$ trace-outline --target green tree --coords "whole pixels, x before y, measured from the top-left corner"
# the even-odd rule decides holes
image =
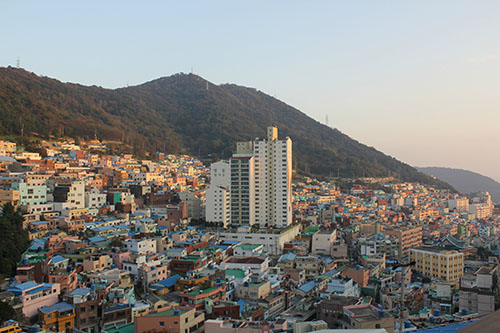
[[[22,228],[23,222],[23,218],[20,212],[14,210],[13,206],[8,202],[7,204],[3,206],[2,213],[0,216],[0,234],[2,238],[0,245],[0,274],[4,276],[12,276],[15,272],[17,262],[21,259],[22,254],[27,248],[29,244],[29,240],[28,233]]]
[[[119,237],[115,237],[115,239],[114,237],[110,243],[110,246],[115,247],[120,247],[120,249],[123,245],[123,243]]]
[[[7,303],[4,302],[0,302],[0,323],[10,319],[13,319],[15,315],[16,314],[14,309]]]

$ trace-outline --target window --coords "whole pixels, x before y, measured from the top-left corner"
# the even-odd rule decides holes
[[[165,323],[162,321],[160,321],[159,324],[160,327],[164,327]]]

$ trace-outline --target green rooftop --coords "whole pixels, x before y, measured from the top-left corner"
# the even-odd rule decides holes
[[[177,310],[179,311],[179,315],[180,315],[188,311],[189,310],[182,309],[178,309],[172,308],[166,310],[154,313],[149,314],[146,316],[172,316],[174,315],[174,311]]]
[[[182,257],[178,260],[193,261],[195,262],[200,259],[199,257]]]
[[[134,324],[132,323],[117,327],[119,328],[113,328],[105,329],[104,331],[107,333],[134,333]]]
[[[236,279],[242,279],[245,277],[245,273],[243,270],[239,269],[226,269],[225,272],[225,277],[232,276]]]
[[[207,289],[203,290],[199,288],[196,289],[190,292],[187,293],[190,295],[198,295],[208,293],[220,287],[218,286],[214,286]],[[201,290],[201,294],[200,292]]]
[[[254,250],[263,245],[259,244],[251,244],[246,243],[236,246],[240,248],[243,250]]]
[[[311,225],[309,226],[304,229],[304,233],[302,234],[313,234],[319,231],[319,228],[320,227]]]

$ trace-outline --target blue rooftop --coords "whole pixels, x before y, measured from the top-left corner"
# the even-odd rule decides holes
[[[228,245],[213,245],[212,248],[215,248],[225,250],[230,246]]]
[[[442,332],[447,332],[451,333],[453,332],[457,332],[463,328],[475,322],[476,321],[467,321],[469,322],[452,323],[454,324],[445,325],[427,329],[422,329],[414,331],[414,332],[418,333],[437,332],[435,333]]]
[[[144,213],[138,212],[134,213],[129,214],[129,217],[133,217],[142,216],[144,215]]]
[[[42,248],[42,250],[45,246],[45,241],[42,239],[36,239],[34,240],[33,240],[29,247],[29,250],[37,250],[38,248]]]
[[[38,283],[33,281],[28,281],[26,282],[12,286],[13,287],[8,287],[7,291],[8,290],[16,294],[21,294],[23,290],[24,291],[31,289],[40,285],[42,285]]]
[[[90,289],[86,288],[78,288],[74,290],[68,295],[73,296],[82,296],[87,295],[90,291]]]
[[[177,284],[178,279],[182,278],[181,277],[181,276],[177,274],[172,276],[171,276],[166,279],[160,281],[154,284],[158,284],[163,286],[164,287],[171,287]]]
[[[295,260],[296,256],[294,253],[287,253],[282,256],[282,262],[285,261],[291,261]]]
[[[45,284],[41,284],[40,286],[35,288],[28,291],[26,292],[29,294],[35,294],[51,288],[52,287]]]
[[[74,307],[74,306],[70,304],[64,302],[60,302],[50,306],[43,306],[38,309],[43,313],[46,314],[54,312],[62,312],[69,311],[75,308]]]
[[[93,243],[106,241],[107,239],[105,237],[99,236],[94,236],[96,237],[91,237],[89,238],[89,242]]]
[[[68,259],[59,255],[54,256],[51,260],[52,264],[57,264],[64,261],[68,260]]]
[[[130,306],[127,304],[118,304],[118,305],[108,308],[104,310],[104,313],[109,312],[125,309],[129,308]]]
[[[48,223],[47,221],[34,221],[29,224],[36,226],[37,226],[45,224],[49,224]]]
[[[100,226],[102,227],[97,227],[93,229],[97,232],[101,231],[105,231],[114,229],[114,227],[108,226]]]
[[[298,288],[300,290],[303,292],[307,293],[311,291],[316,285],[317,284],[313,281],[309,281],[305,283]]]

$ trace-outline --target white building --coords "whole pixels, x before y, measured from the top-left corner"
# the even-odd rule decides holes
[[[224,160],[211,164],[210,182],[210,186],[206,191],[206,222],[222,222],[225,226],[229,223],[231,218],[230,201],[230,164]]]
[[[156,251],[156,240],[154,239],[129,239],[124,242],[125,248],[129,251],[133,253],[142,254],[151,253],[155,253]]]
[[[99,208],[103,207],[106,203],[106,194],[102,193],[96,188],[92,188],[91,190],[86,192],[85,195],[85,207],[88,208]]]
[[[270,261],[269,257],[231,257],[226,260],[220,264],[220,268],[225,270],[228,269],[232,269],[249,270],[251,273],[260,275],[264,273],[268,270]]]
[[[68,202],[71,203],[72,208],[75,209],[85,208],[85,201],[84,197],[85,193],[85,183],[82,181],[73,181],[70,187],[70,190],[68,194]]]
[[[262,255],[264,250],[264,246],[261,244],[240,244],[236,246],[235,246],[233,250],[233,256],[238,257],[245,257],[258,256]]]
[[[493,213],[494,206],[489,193],[487,192],[482,192],[472,199],[472,204],[469,205],[469,213],[474,214],[477,219],[481,219],[490,217]]]
[[[236,152],[231,159],[231,223],[235,225],[252,225],[256,223],[263,227],[268,226],[283,228],[292,223],[292,192],[291,188],[292,174],[292,141],[289,137],[282,139],[278,138],[278,129],[274,127],[267,127],[267,139],[256,139],[252,142],[237,142]]]
[[[469,211],[469,202],[468,198],[456,195],[452,198],[448,200],[448,208],[451,210],[459,212],[463,212],[465,213]]]
[[[469,212],[470,214],[474,214],[475,218],[480,219],[488,218],[488,217],[492,216],[493,207],[485,203],[474,203],[469,205]]]
[[[71,209],[80,209],[85,208],[85,185],[84,181],[72,181],[71,184],[59,185],[55,186],[54,191],[54,202],[61,203],[67,203],[70,210]]]
[[[323,231],[319,231],[313,235],[312,240],[312,245],[311,252],[314,254],[320,254],[329,255],[331,254],[332,244],[336,241],[337,237],[337,230]]]
[[[239,227],[236,232],[224,232],[219,234],[219,239],[223,241],[237,241],[248,244],[262,244],[265,251],[272,255],[278,255],[282,252],[284,244],[293,240],[300,230],[300,225],[294,225],[275,233],[254,233],[250,232],[250,227],[246,226]]]
[[[337,279],[333,279],[327,284],[327,288],[321,292],[320,296],[323,298],[328,298],[334,295],[342,296],[347,297],[360,297],[360,292],[359,288],[357,284],[353,279],[347,278],[343,279],[342,277]]]
[[[267,139],[255,139],[253,147],[253,151],[255,159],[255,221],[262,226],[269,225],[279,227],[286,227],[292,223],[292,193],[291,189],[292,175],[292,140],[288,137],[282,139],[278,138],[278,129],[275,127],[267,127]]]

